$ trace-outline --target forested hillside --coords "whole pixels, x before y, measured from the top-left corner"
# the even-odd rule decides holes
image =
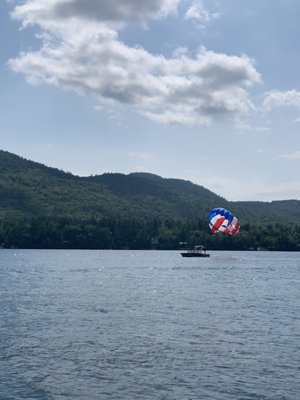
[[[0,215],[46,216],[86,218],[93,217],[133,218],[139,220],[147,220],[155,218],[193,219],[204,218],[211,207],[217,204],[225,204],[225,200],[204,188],[185,181],[166,179],[150,174],[107,174],[85,178],[81,178],[65,172],[23,159],[10,153],[0,151],[0,166],[1,170],[0,183]]]
[[[114,248],[177,248],[179,241],[187,240],[192,243],[202,242],[213,248],[264,248],[275,249],[279,248],[296,250],[300,240],[297,229],[300,224],[300,201],[295,200],[267,202],[230,202],[205,188],[187,181],[176,179],[166,179],[149,173],[133,173],[128,175],[112,173],[87,177],[81,177],[25,159],[4,151],[0,151],[0,242],[3,247],[31,247]],[[211,238],[207,226],[207,215],[210,209],[220,206],[228,208],[239,217],[242,227],[239,239],[217,237]],[[289,233],[279,240],[277,236],[286,230]],[[258,233],[266,230],[264,238]],[[289,236],[289,244],[284,243]],[[271,235],[270,240],[264,239]]]

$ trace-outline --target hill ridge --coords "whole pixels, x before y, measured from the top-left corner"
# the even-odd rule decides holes
[[[19,216],[26,216],[75,217],[80,219],[109,217],[122,219],[135,218],[140,220],[165,219],[191,220],[206,219],[208,211],[212,208],[221,206],[229,209],[245,222],[268,223],[284,222],[289,223],[293,222],[300,223],[300,200],[285,200],[268,202],[254,201],[229,201],[202,186],[183,179],[171,178],[164,178],[158,175],[145,172],[133,172],[128,174],[118,173],[107,173],[82,177],[22,157],[0,149],[0,218],[8,215]]]

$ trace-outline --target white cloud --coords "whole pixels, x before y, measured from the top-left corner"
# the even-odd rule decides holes
[[[205,187],[230,201],[238,201],[236,200],[244,201],[248,200],[263,201],[267,201],[287,199],[295,199],[299,198],[300,181],[280,182],[276,183],[265,181],[257,177],[252,179],[240,180],[239,178],[215,175],[208,175],[204,176],[200,174],[199,175],[195,175],[185,178]]]
[[[289,107],[300,108],[300,91],[298,91],[294,89],[286,91],[274,91],[276,90],[266,93],[266,94],[263,105],[269,111],[275,108],[282,107]]]
[[[186,20],[187,19],[193,19],[198,21],[196,22],[204,23],[208,23],[212,20],[217,19],[220,17],[220,13],[212,13],[207,10],[204,6],[202,1],[200,0],[195,0],[187,11],[185,15]]]
[[[280,158],[288,160],[300,160],[300,150],[287,154],[282,154],[277,156],[276,158]]]
[[[261,132],[263,133],[272,131],[270,130],[272,129],[268,126],[258,126],[255,128],[257,132]]]
[[[64,21],[74,21],[75,19],[89,21],[93,21],[113,26],[126,24],[132,22],[143,22],[148,19],[159,18],[164,17],[176,11],[180,0],[125,0],[109,0],[34,0],[26,0],[23,4],[16,7],[13,13],[14,18],[23,21],[23,25],[34,24],[38,24],[44,27],[50,27],[52,22],[57,21],[58,24]]]
[[[104,105],[114,105],[119,104],[132,107],[142,114],[161,123],[175,123],[187,125],[208,125],[214,117],[231,117],[246,113],[253,108],[246,89],[260,81],[260,77],[254,66],[253,60],[246,56],[233,56],[202,49],[193,57],[180,50],[170,58],[160,55],[154,55],[142,48],[130,47],[121,42],[118,37],[118,29],[122,24],[165,16],[176,10],[179,0],[130,0],[125,3],[121,0],[104,1],[78,0],[27,0],[24,4],[15,8],[13,16],[22,22],[24,26],[28,24],[40,26],[43,43],[40,49],[34,52],[21,53],[18,57],[9,61],[10,67],[16,72],[23,73],[29,82],[36,85],[46,83],[81,94],[94,96]]]
[[[271,131],[269,126],[263,126],[255,125],[247,121],[243,120],[241,120],[237,118],[234,122],[234,126],[238,131],[243,132],[256,132],[263,133]]]
[[[136,152],[133,151],[129,153],[128,154],[129,157],[138,159],[143,160],[150,160],[154,158],[154,155],[151,153],[142,151]]]
[[[234,122],[234,125],[237,130],[244,131],[251,131],[253,128],[251,124],[249,122],[238,119]]]

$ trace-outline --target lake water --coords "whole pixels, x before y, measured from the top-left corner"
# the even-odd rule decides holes
[[[44,400],[149,400],[300,400],[300,253],[260,252],[211,252],[211,257],[206,259],[185,259],[177,251],[74,251],[0,250],[0,400]]]

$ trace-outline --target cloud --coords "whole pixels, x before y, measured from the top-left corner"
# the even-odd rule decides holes
[[[185,19],[190,19],[197,20],[197,22],[204,23],[208,23],[212,20],[217,19],[220,17],[220,13],[212,13],[207,10],[204,6],[202,1],[201,0],[197,0],[193,2],[191,6],[187,11],[185,15]]]
[[[180,0],[132,0],[128,1],[118,0],[107,1],[101,0],[26,0],[24,4],[16,7],[12,16],[22,22],[24,27],[29,24],[39,26],[42,44],[39,50],[20,53],[18,57],[9,61],[10,67],[16,72],[24,74],[29,83],[37,85],[46,83],[84,95],[93,95],[104,105],[114,106],[119,105],[130,106],[147,117],[160,123],[168,124],[172,123],[188,125],[209,125],[214,118],[232,117],[246,113],[253,108],[247,89],[261,80],[251,59],[245,55],[235,56],[215,52],[202,48],[193,56],[188,56],[186,52],[177,51],[169,59],[162,54],[154,55],[140,47],[129,47],[119,39],[118,33],[121,26],[137,21],[141,22],[151,18],[165,17],[176,10]]]
[[[25,0],[23,4],[16,6],[12,14],[13,18],[22,21],[22,26],[33,25],[39,25],[43,29],[56,30],[56,34],[61,33],[61,28],[69,29],[69,24],[78,25],[78,22],[84,23],[87,29],[91,28],[85,24],[101,25],[111,29],[117,29],[131,23],[135,23],[144,22],[151,19],[157,19],[165,17],[177,11],[177,7],[180,0],[125,0],[57,0]]]
[[[300,150],[287,154],[282,154],[277,156],[276,158],[280,158],[288,160],[300,160]]]
[[[261,126],[252,124],[247,121],[241,120],[237,118],[234,122],[234,126],[238,131],[251,132],[259,132],[261,133],[270,132],[270,127],[268,126]]]
[[[263,104],[266,109],[270,111],[271,110],[275,108],[282,107],[290,107],[299,108],[300,110],[300,91],[298,91],[294,89],[286,91],[274,91],[276,90],[266,93],[266,95]]]
[[[230,201],[237,201],[238,198],[241,201],[253,200],[256,201],[267,201],[287,199],[295,199],[299,198],[300,181],[278,182],[274,183],[269,181],[264,181],[257,177],[251,179],[241,180],[240,178],[217,175],[203,175],[203,173],[195,173],[185,178],[205,187]]]
[[[234,125],[237,130],[244,131],[249,131],[253,130],[253,126],[248,122],[238,119],[234,122]]]
[[[135,152],[137,151],[131,151],[133,152],[129,152],[128,155],[129,157],[138,159],[143,160],[150,160],[154,158],[154,155],[152,153],[141,151]]]
[[[89,19],[95,19],[99,21],[111,22],[116,21],[123,23],[128,22],[144,21],[145,19],[152,18],[157,18],[165,16],[176,10],[179,0],[152,0],[148,1],[126,0],[109,0],[111,1],[103,0],[66,0],[58,2],[55,8],[56,15],[62,18],[68,18],[76,16],[81,17],[79,18],[85,17]]]

